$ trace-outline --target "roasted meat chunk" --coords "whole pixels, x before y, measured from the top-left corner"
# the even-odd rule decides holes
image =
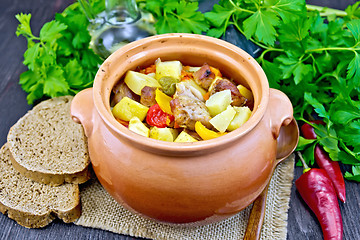
[[[200,121],[205,127],[211,128],[211,124],[209,122],[211,118],[209,113],[206,107],[204,102],[190,97],[185,95],[181,95],[174,98],[170,103],[172,112],[175,118],[175,122],[181,127],[187,128],[191,130],[195,130],[195,125],[196,121]]]
[[[182,81],[184,82],[177,83],[176,86],[176,91],[174,97],[182,95],[185,96],[187,96],[194,99],[202,101],[205,101],[201,93],[188,82],[186,81]]]
[[[139,96],[137,95],[129,89],[127,85],[122,81],[121,81],[115,85],[112,90],[111,104],[110,102],[110,104],[112,107],[116,105],[122,98],[127,97],[128,97],[133,100],[138,101],[139,101]]]
[[[214,72],[212,72],[208,64],[206,62],[200,69],[193,74],[195,82],[205,89],[208,89],[213,81],[214,81],[215,77],[216,76]]]
[[[144,105],[145,106],[150,107],[156,103],[155,97],[156,95],[155,90],[156,92],[156,87],[152,87],[146,86],[142,88],[141,92],[140,103]]]
[[[216,80],[215,81],[211,86],[209,90],[210,92],[210,96],[218,92],[229,89],[231,92],[232,101],[231,105],[234,106],[243,106],[246,104],[247,100],[244,96],[242,96],[235,84],[228,80],[229,79],[224,79],[220,78]]]

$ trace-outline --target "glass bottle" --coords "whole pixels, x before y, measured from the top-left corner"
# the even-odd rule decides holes
[[[95,14],[92,8],[89,0],[78,0],[90,23],[88,29],[92,38],[89,46],[94,50],[94,52],[103,58],[107,58],[108,56],[119,48],[128,43],[142,38],[150,36],[155,34],[155,30],[153,25],[154,19],[150,13],[141,12],[138,7],[135,0],[105,0],[105,11],[98,14]]]

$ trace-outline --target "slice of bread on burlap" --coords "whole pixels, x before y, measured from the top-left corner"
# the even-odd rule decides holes
[[[60,186],[52,186],[45,184],[39,183],[27,178],[14,169],[11,163],[9,149],[6,143],[0,150],[0,211],[23,226],[29,228],[39,228],[47,225],[54,220],[56,216],[66,222],[72,222],[79,218],[81,213],[81,208],[79,194],[79,188],[77,184],[73,184],[67,183]]]
[[[86,182],[90,177],[90,173],[89,168],[90,162],[87,145],[87,141],[82,126],[72,121],[70,113],[70,107],[73,97],[69,96],[64,96],[47,100],[40,103],[27,113],[14,124],[9,131],[7,139],[12,158],[11,158],[14,168],[25,176],[35,181],[55,186],[63,184],[64,182],[80,184]]]

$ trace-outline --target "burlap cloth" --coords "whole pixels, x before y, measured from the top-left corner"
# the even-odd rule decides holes
[[[252,205],[242,211],[234,216],[218,223],[199,227],[191,227],[171,226],[154,222],[135,215],[117,204],[96,180],[93,180],[81,186],[82,216],[74,223],[83,226],[97,228],[135,237],[140,237],[152,239],[176,239],[201,240],[212,239],[216,240],[223,239],[243,239]],[[292,155],[277,167],[271,180],[268,193],[266,207],[266,212],[261,234],[261,239],[286,239],[287,231],[287,214],[293,177],[294,163],[294,155]]]

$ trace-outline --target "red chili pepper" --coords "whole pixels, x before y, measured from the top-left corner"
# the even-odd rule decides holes
[[[335,188],[337,195],[340,200],[340,201],[345,202],[346,200],[346,191],[344,179],[338,162],[334,161],[331,160],[328,155],[322,148],[317,145],[314,152],[316,162],[320,168],[324,169],[326,171],[330,178]],[[302,125],[301,129],[304,137],[308,139],[316,139],[316,134],[313,127],[306,123]],[[316,121],[312,121],[312,123],[319,124],[324,124],[324,122],[318,120]]]
[[[315,214],[321,226],[323,234],[325,240],[331,239],[332,240],[341,240],[343,232],[343,227],[341,214],[337,198],[335,189],[330,178],[327,173],[324,169],[310,169],[302,159],[301,155],[299,155],[302,161],[305,168],[303,174],[295,182],[296,187],[298,191],[303,199]]]
[[[166,113],[163,111],[157,103],[149,108],[146,118],[146,121],[149,125],[154,126],[161,128],[165,128],[166,127],[173,121],[174,121],[174,116]]]
[[[314,128],[310,125],[306,123],[301,126],[302,135],[303,133],[304,138],[309,139],[316,139],[317,137],[316,132],[315,134]],[[321,120],[317,120],[313,121],[310,121],[311,123],[324,125],[325,123]]]

